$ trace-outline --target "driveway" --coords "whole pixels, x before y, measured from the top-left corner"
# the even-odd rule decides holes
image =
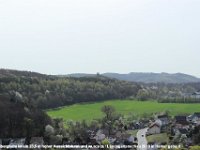
[[[138,147],[139,145],[138,150],[147,150],[147,144],[146,133],[148,129],[149,128],[146,128],[142,129],[137,132],[138,145]]]

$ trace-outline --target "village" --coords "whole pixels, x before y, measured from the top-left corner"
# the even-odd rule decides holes
[[[44,137],[32,137],[28,139],[26,138],[19,138],[11,139],[13,138],[0,139],[1,149],[5,145],[12,147],[15,147],[17,145],[22,147],[26,145],[37,148],[44,148],[44,145],[86,145],[84,144],[91,145],[131,145],[136,147],[141,145],[145,146],[142,148],[138,148],[138,150],[147,150],[147,144],[148,145],[175,145],[179,146],[183,148],[189,149],[189,147],[200,143],[200,112],[196,112],[190,115],[179,115],[173,117],[167,114],[157,115],[150,119],[149,120],[145,119],[137,121],[133,121],[132,123],[126,124],[125,122],[118,120],[118,128],[114,127],[111,129],[107,128],[89,127],[85,133],[80,133],[80,134],[75,133],[77,137],[72,140],[70,140],[69,136],[73,136],[68,134],[68,137],[64,137],[64,133],[63,135],[59,135],[57,129],[54,129],[49,125],[45,128],[46,134]],[[152,150],[156,150],[155,146]],[[83,134],[85,136],[83,139]],[[20,149],[19,147],[15,149]],[[135,147],[131,149],[136,149]],[[82,128],[81,126],[78,127]],[[76,130],[76,128],[73,129]]]

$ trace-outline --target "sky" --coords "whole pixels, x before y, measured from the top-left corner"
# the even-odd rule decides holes
[[[138,72],[164,72],[173,73],[182,72],[200,77],[200,41],[200,21],[199,17],[200,13],[200,0],[16,0],[0,0],[0,68],[4,68],[33,71],[49,74],[89,73],[94,73],[115,72],[119,73]]]

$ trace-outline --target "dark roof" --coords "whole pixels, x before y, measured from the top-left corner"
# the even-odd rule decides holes
[[[168,118],[168,115],[160,115],[156,118]]]
[[[200,95],[200,92],[195,92],[191,95]]]
[[[176,121],[182,120],[186,120],[187,117],[185,116],[175,116]]]
[[[161,126],[157,123],[154,123],[150,125],[149,128],[151,128],[155,126],[159,127]]]
[[[188,130],[186,129],[180,128],[179,131],[181,134],[187,134],[188,132]]]
[[[175,116],[176,123],[184,124],[188,124],[187,119],[187,117],[185,116]]]

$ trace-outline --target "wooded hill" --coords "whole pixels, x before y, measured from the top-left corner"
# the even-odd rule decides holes
[[[31,72],[11,70],[0,70],[0,94],[8,95],[11,97],[22,99],[27,103],[42,109],[53,108],[70,104],[81,102],[90,102],[106,100],[113,99],[123,99],[132,96],[136,96],[140,88],[141,88],[139,84],[135,83],[131,83],[126,81],[121,81],[114,79],[107,78],[99,75],[94,77],[85,77],[81,78],[65,77],[52,76]]]
[[[190,97],[184,98],[186,94],[187,95],[191,95],[192,93],[200,91],[200,83],[150,83],[132,82],[110,78],[97,74],[98,75],[87,77],[70,77],[54,75],[48,75],[32,72],[0,69],[0,94],[7,95],[12,98],[22,99],[23,101],[32,106],[43,109],[54,108],[66,105],[83,102],[95,102],[113,99],[124,99],[129,98],[140,100],[151,100],[153,99],[162,102],[163,98],[165,102],[183,102],[182,100],[187,103],[194,102],[200,102],[200,99],[191,99]]]

